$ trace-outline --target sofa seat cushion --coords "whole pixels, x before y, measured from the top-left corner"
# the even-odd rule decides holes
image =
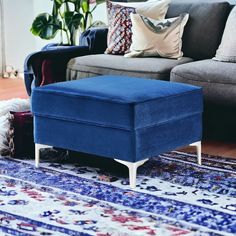
[[[172,71],[170,81],[181,82],[201,86],[203,89],[205,101],[213,103],[228,105],[236,105],[236,63],[220,62],[209,59],[210,60],[206,60],[198,61],[175,67]]]
[[[96,54],[98,55],[93,55],[78,57],[73,59],[68,63],[67,70],[67,80],[72,80],[90,77],[101,75],[122,75],[129,76],[162,80],[169,80],[170,70],[177,65],[194,61],[190,58],[183,57],[183,58],[179,60],[174,59],[156,58],[125,58],[124,56],[114,55]]]
[[[62,82],[41,87],[35,88],[32,95],[32,107],[34,115],[44,117],[87,124],[92,124],[98,126],[115,128],[129,130],[133,130],[160,124],[194,115],[202,112],[202,92],[200,88],[193,86],[176,83],[171,83],[163,81],[149,80],[137,78],[116,76],[102,76],[82,80]]]

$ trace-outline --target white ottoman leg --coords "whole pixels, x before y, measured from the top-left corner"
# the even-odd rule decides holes
[[[196,142],[189,145],[191,146],[195,146],[197,150],[197,154],[198,164],[201,165],[202,164],[201,157],[201,141]]]
[[[137,172],[137,168],[145,163],[148,159],[146,159],[136,162],[130,162],[117,159],[113,159],[116,161],[128,167],[129,171],[129,176],[130,188],[134,189],[136,186],[136,180]]]
[[[51,148],[51,146],[39,144],[35,143],[35,167],[38,168],[39,167],[40,159],[40,149],[45,148]]]

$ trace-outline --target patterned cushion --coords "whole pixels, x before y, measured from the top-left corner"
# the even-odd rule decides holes
[[[168,9],[169,4],[171,0],[151,0],[147,2],[131,3],[116,3],[108,1],[107,2],[108,22],[109,26],[108,37],[108,43],[107,41],[108,46],[105,53],[110,54],[114,54],[121,55],[128,51],[130,47],[131,43],[132,34],[131,30],[132,24],[130,17],[130,13],[134,13],[136,12],[145,16],[150,17],[156,19],[164,19],[165,16]]]
[[[132,38],[132,42],[129,53],[124,56],[129,57],[138,57],[155,56],[176,59],[180,59],[183,55],[182,50],[182,38],[184,27],[188,21],[189,15],[187,14],[182,14],[178,17],[161,20],[154,20],[150,18],[142,16],[138,14],[131,13],[132,26],[132,31],[133,33]]]

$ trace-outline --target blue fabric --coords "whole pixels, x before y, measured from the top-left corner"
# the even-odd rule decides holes
[[[201,134],[202,130],[201,121],[201,114],[199,114],[176,120],[163,124],[136,130],[126,130],[87,124],[85,123],[75,122],[39,116],[35,116],[34,127],[34,139],[35,143],[44,144],[52,146],[101,156],[134,162],[160,154],[197,141],[201,140]]]
[[[130,130],[158,124],[169,121],[173,119],[178,119],[202,111],[202,90],[198,87],[177,83],[170,83],[163,81],[117,76],[101,76],[80,80],[52,84],[34,89],[32,96],[33,102],[32,108],[34,114],[43,116],[54,117],[61,119],[74,121]]]
[[[54,66],[51,70],[55,70],[55,74],[60,74],[60,77],[65,79],[66,75],[66,68],[67,64],[70,59],[75,57],[82,56],[90,54],[88,47],[84,46],[79,46],[57,47],[53,47],[53,44],[49,44],[44,47],[41,51],[35,52],[28,55],[24,62],[24,76],[25,84],[28,95],[31,95],[31,88],[36,86],[40,86],[43,76],[47,81],[48,79],[58,81],[56,78],[48,78],[48,75],[43,70],[42,65],[45,60],[49,60],[53,61]]]
[[[203,107],[202,92],[201,88],[185,84],[135,78],[115,76],[102,76],[76,81],[72,81],[52,84],[40,87],[34,89],[32,95],[32,109],[35,121],[34,128],[34,138],[36,143],[40,143],[62,148],[125,160],[133,162],[159,154],[193,142],[201,140],[202,130],[202,121],[201,119]]]
[[[104,53],[107,47],[107,38],[108,28],[90,28],[82,33],[80,37],[80,41],[79,45],[82,46],[88,46],[91,54],[99,54]]]

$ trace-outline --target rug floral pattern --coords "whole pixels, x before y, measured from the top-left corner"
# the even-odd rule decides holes
[[[121,174],[96,167],[64,162],[44,162],[39,169],[35,168],[32,160],[15,160],[8,158],[0,158],[0,231],[7,235],[89,235],[106,236],[113,235],[117,236],[140,235],[180,236],[205,235],[236,235],[236,160],[209,156],[205,155],[203,159],[203,166],[199,167],[196,163],[196,155],[177,152],[172,152],[153,158],[140,168],[138,172],[137,188],[133,191],[129,189],[127,173]]]

